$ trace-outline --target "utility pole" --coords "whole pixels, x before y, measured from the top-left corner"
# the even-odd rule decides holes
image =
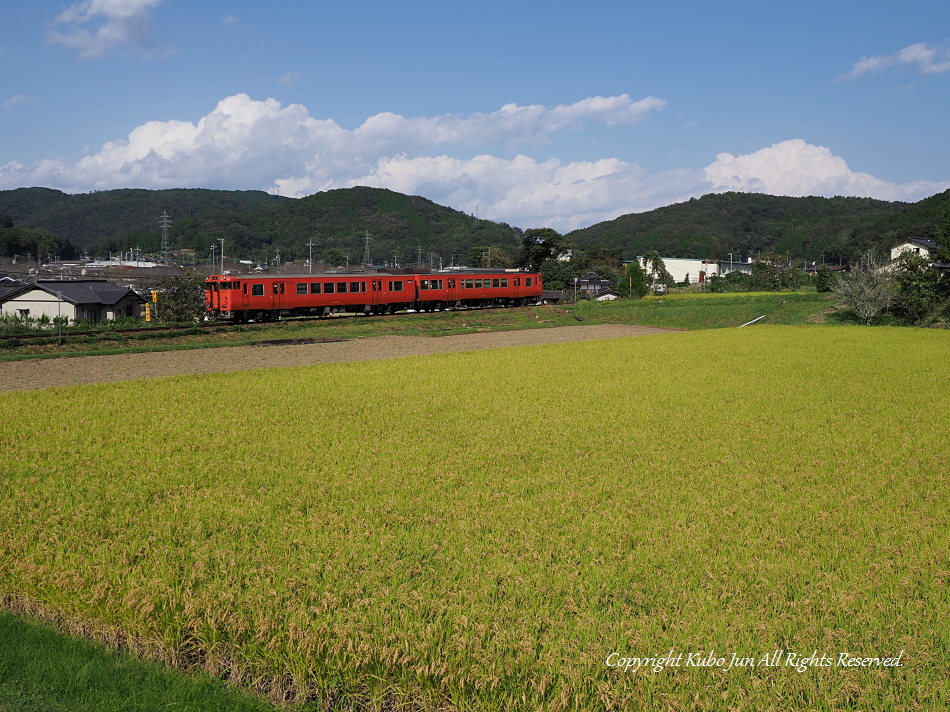
[[[312,274],[312,254],[313,242],[312,236],[307,244],[309,248],[309,258],[308,263],[309,269],[309,273]]]
[[[215,270],[214,269],[216,265],[215,256],[216,247],[213,243],[210,248],[211,257],[210,264],[210,272],[213,274]]]
[[[218,240],[221,244],[220,260],[221,264],[221,270],[220,272],[223,276],[224,272],[224,246],[225,238],[218,238]]]

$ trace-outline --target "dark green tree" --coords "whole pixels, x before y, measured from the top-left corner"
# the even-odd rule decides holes
[[[618,293],[625,294],[633,298],[643,298],[648,294],[649,288],[644,271],[637,260],[633,260],[626,265],[624,276],[624,284],[619,285]]]
[[[822,266],[817,272],[816,281],[815,283],[817,292],[830,292],[834,276],[833,272],[826,266]]]
[[[576,276],[569,263],[553,259],[547,259],[540,266],[540,270],[542,277],[542,283],[545,289],[559,290],[563,290],[573,283],[574,276]]]
[[[519,250],[517,262],[518,267],[535,270],[539,270],[541,265],[544,261],[558,257],[563,249],[562,235],[550,228],[539,228],[525,231]]]
[[[205,314],[205,278],[194,272],[189,272],[182,276],[172,276],[159,279],[157,283],[158,290],[157,315],[162,322],[194,322],[201,321]]]
[[[905,252],[900,257],[897,264],[896,278],[899,303],[897,311],[908,323],[917,324],[924,322],[931,315],[942,300],[947,298],[950,281],[936,269],[929,266],[928,260],[915,254]]]
[[[934,261],[942,263],[950,263],[950,212],[947,212],[944,217],[942,223],[938,225],[935,231],[934,238],[938,245],[937,249],[931,256]]]

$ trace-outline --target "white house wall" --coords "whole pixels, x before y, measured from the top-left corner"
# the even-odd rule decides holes
[[[16,297],[6,300],[2,305],[3,313],[14,315],[28,309],[28,315],[34,318],[39,317],[44,314],[51,318],[62,316],[71,319],[76,318],[75,306],[65,301],[60,302],[55,296],[38,289],[34,289],[26,292]]]
[[[701,271],[705,272],[705,276],[707,279],[713,275],[718,273],[718,267],[716,263],[709,264],[699,259],[675,258],[662,258],[667,270],[676,282],[683,282],[688,275],[690,283],[694,284],[699,281],[699,276]],[[640,257],[641,266],[648,272],[644,258]]]

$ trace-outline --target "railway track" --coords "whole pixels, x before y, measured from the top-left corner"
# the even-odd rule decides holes
[[[0,334],[0,338],[11,338],[21,340],[34,340],[56,338],[61,337],[65,339],[72,337],[100,336],[108,334],[139,334],[143,333],[156,334],[180,332],[198,329],[209,329],[233,326],[225,322],[209,322],[199,324],[163,327],[153,327],[118,329],[86,330],[82,331],[66,330],[60,333],[54,330],[38,332]]]

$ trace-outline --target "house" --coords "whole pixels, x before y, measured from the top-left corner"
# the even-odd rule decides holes
[[[596,294],[613,286],[612,281],[601,278],[596,272],[588,272],[586,275],[576,280],[576,286],[582,297],[587,298],[591,298]]]
[[[662,257],[663,261],[667,271],[676,283],[682,283],[688,279],[690,283],[702,282],[714,275],[722,273],[721,262],[717,266],[717,261],[691,258],[684,258]],[[637,260],[646,273],[649,274],[649,269],[643,256],[638,256]]]
[[[14,279],[6,275],[0,275],[0,301],[7,295],[26,285],[25,283]]]
[[[607,288],[597,292],[584,295],[589,299],[600,302],[607,301],[612,301],[619,298],[619,294],[610,288]]]
[[[128,287],[122,287],[100,279],[84,279],[75,281],[39,280],[32,284],[27,284],[0,296],[0,312],[7,314],[19,314],[23,316],[38,317],[45,315],[50,318],[61,316],[73,320],[85,319],[92,322],[127,317],[140,317],[145,300]]]
[[[736,259],[722,260],[718,260],[718,272],[720,276],[724,276],[734,271],[740,272],[751,275],[753,266],[751,255],[744,261]]]
[[[895,262],[903,253],[909,253],[917,255],[924,258],[928,258],[937,248],[936,244],[933,240],[914,238],[908,238],[891,249],[891,260]]]

